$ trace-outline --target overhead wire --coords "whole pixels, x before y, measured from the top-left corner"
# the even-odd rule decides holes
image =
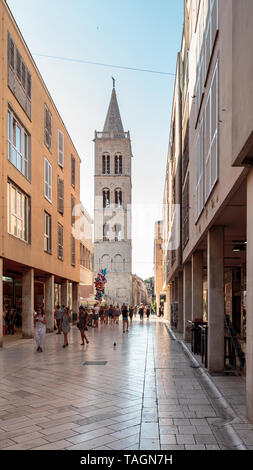
[[[35,56],[64,61],[69,62],[81,63],[91,65],[114,68],[120,69],[127,70],[142,72],[157,74],[170,76],[174,76],[175,78],[175,73],[161,71],[149,69],[145,69],[137,67],[124,66],[112,64],[96,62],[87,60],[74,58],[58,56],[51,55],[38,53],[32,53],[33,56]]]

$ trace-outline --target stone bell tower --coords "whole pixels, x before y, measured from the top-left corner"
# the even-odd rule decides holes
[[[107,268],[107,283],[105,287],[105,302],[114,304],[132,303],[132,256],[131,225],[132,221],[131,214],[132,193],[131,172],[131,164],[132,154],[130,136],[129,132],[124,131],[121,119],[115,88],[115,81],[113,78],[113,86],[111,98],[105,122],[103,132],[95,132],[95,199],[94,228],[95,232],[94,249],[94,268],[95,274],[101,269]]]

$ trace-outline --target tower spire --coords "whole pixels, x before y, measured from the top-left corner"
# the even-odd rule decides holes
[[[106,132],[118,134],[124,133],[124,131],[117,100],[116,92],[115,87],[115,79],[116,78],[112,77],[113,82],[113,86],[111,98],[106,118],[104,126],[103,132]]]

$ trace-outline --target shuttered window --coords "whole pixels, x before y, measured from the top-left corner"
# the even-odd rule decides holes
[[[52,117],[50,112],[46,105],[45,104],[44,111],[44,141],[49,150],[51,150],[52,144]]]
[[[72,234],[71,236],[71,265],[74,266],[75,266],[76,262],[76,250],[75,248],[76,244],[75,238]]]
[[[71,184],[75,189],[76,173],[76,161],[74,156],[72,154],[71,157]]]
[[[62,225],[58,223],[58,259],[63,260],[63,227]]]
[[[49,202],[52,202],[52,167],[48,160],[45,157],[44,159],[44,194],[46,198]]]
[[[10,89],[11,89],[17,100],[31,121],[31,75],[23,59],[9,32],[8,34],[8,85]]]
[[[58,176],[58,196],[58,212],[62,214],[63,216],[64,212],[64,180],[62,179]]]
[[[59,166],[64,167],[64,135],[59,129],[58,131],[58,162]]]
[[[204,128],[205,134],[204,133],[205,151],[205,201],[207,200],[215,184],[218,179],[218,60],[215,69],[213,75],[207,99],[205,110],[205,124]]]
[[[71,195],[71,224],[73,228],[75,225],[75,197],[74,199],[73,195]]]
[[[196,149],[196,220],[201,213],[204,206],[204,150],[204,141],[203,122],[203,118],[200,123],[199,131],[197,136]]]

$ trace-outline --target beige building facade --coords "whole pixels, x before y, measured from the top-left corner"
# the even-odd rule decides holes
[[[141,304],[146,305],[150,303],[150,298],[148,292],[147,287],[145,283],[141,278],[136,275],[132,275],[132,300],[131,304],[134,306],[140,306]]]
[[[22,337],[29,338],[33,336],[33,312],[39,306],[43,306],[47,316],[47,330],[52,332],[54,324],[54,308],[57,303],[69,305],[74,312],[78,312],[80,288],[80,266],[79,251],[80,237],[77,227],[80,216],[80,159],[62,119],[34,62],[28,48],[6,3],[0,0],[1,31],[0,45],[1,63],[1,105],[0,109],[1,129],[0,188],[1,198],[0,215],[1,219],[0,230],[0,345],[3,341],[3,314],[7,308],[16,307],[22,315]]]
[[[253,324],[252,269],[253,223],[251,213],[253,179],[252,174],[253,159],[252,155],[253,115],[251,103],[253,85],[249,75],[253,65],[253,59],[249,47],[253,38],[253,2],[249,0],[186,0],[185,5],[185,17],[179,63],[180,89],[175,85],[174,103],[181,100],[181,124],[176,131],[180,151],[178,157],[181,167],[181,184],[180,241],[181,261],[175,271],[171,265],[173,258],[173,250],[164,251],[164,263],[167,267],[163,282],[170,293],[171,324],[184,335],[184,340],[191,340],[191,322],[202,319],[207,325],[207,367],[211,373],[223,373],[232,363],[227,347],[235,336],[238,347],[233,360],[246,376],[247,402],[247,417],[253,422]],[[170,200],[173,196],[173,168],[169,168],[166,176],[164,196]],[[165,229],[165,236],[174,238],[172,225]],[[168,162],[169,167],[173,145],[170,140]]]

